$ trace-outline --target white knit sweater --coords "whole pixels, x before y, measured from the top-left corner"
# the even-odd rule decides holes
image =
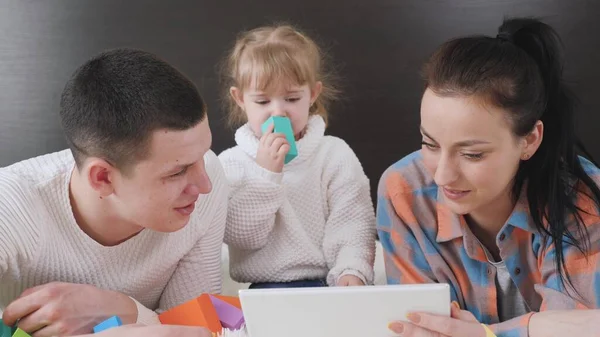
[[[259,166],[255,161],[259,141],[247,124],[238,129],[235,135],[237,146],[223,152],[219,156],[230,184],[229,208],[225,238],[230,250],[230,269],[232,278],[239,282],[284,282],[303,279],[326,278],[328,285],[334,285],[341,275],[350,274],[358,276],[366,283],[372,284],[376,234],[374,211],[370,193],[369,182],[356,155],[344,141],[332,136],[324,136],[325,124],[320,116],[311,116],[305,136],[297,142],[299,156],[286,165],[282,173],[274,173]]]
[[[74,161],[70,151],[66,150],[30,159],[0,169],[0,306],[2,310],[26,288],[54,281],[89,284],[123,293],[136,300],[138,307],[138,322],[148,324],[159,323],[156,314],[207,292],[221,292],[221,250],[226,218],[227,187],[221,166],[215,154],[210,152],[205,156],[207,171],[211,179],[213,188],[210,194],[201,196],[187,226],[177,232],[166,233],[144,230],[134,237],[116,246],[108,247],[99,244],[84,233],[75,221],[70,204],[68,187]]]

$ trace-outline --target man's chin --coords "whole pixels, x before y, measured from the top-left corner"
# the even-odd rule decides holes
[[[182,229],[188,225],[189,221],[189,217],[188,216],[186,220],[182,219],[171,220],[169,221],[165,224],[160,224],[152,228],[154,230],[158,232],[165,233],[169,233],[176,232]]]

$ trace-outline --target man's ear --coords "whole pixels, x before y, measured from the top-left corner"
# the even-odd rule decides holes
[[[114,193],[114,183],[116,174],[118,174],[118,170],[112,165],[105,160],[98,158],[90,158],[86,164],[84,173],[92,189],[96,191],[101,199]]]
[[[243,94],[241,90],[239,88],[232,86],[230,89],[230,94],[231,96],[239,107],[244,111],[245,111],[245,106],[243,98]]]

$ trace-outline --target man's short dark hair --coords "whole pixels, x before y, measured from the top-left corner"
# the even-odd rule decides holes
[[[67,83],[61,96],[60,109],[61,122],[69,146],[79,167],[87,157],[93,156],[105,159],[115,167],[124,170],[148,155],[151,135],[157,129],[186,130],[195,126],[206,117],[206,106],[195,85],[179,71],[165,61],[150,53],[133,49],[115,49],[103,53],[91,59],[77,69]]]

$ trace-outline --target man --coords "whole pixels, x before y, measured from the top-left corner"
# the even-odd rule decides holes
[[[16,324],[34,337],[90,333],[94,325],[111,316],[118,314],[125,324],[135,323],[148,324],[159,323],[157,314],[206,292],[221,292],[220,262],[226,215],[227,189],[222,169],[215,154],[210,150],[212,139],[204,102],[193,83],[170,65],[151,54],[139,50],[119,49],[106,52],[88,61],[77,70],[67,84],[61,97],[60,118],[70,149],[30,159],[0,169],[0,307],[5,325]]]

